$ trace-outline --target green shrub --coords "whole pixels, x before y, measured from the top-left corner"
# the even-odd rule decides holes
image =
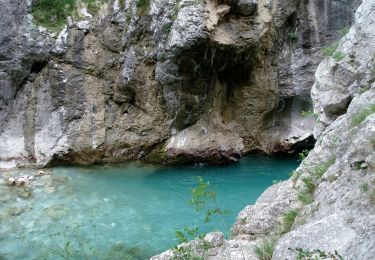
[[[305,191],[300,191],[298,194],[298,200],[304,204],[305,205],[311,204],[314,200],[313,196],[312,194]]]
[[[206,181],[201,177],[198,177],[198,182],[196,187],[192,189],[192,197],[190,201],[189,199],[189,204],[192,205],[197,213],[202,212],[204,213],[204,223],[210,222],[214,216],[219,216],[223,217],[225,215],[231,214],[230,211],[221,209],[217,200],[216,192],[210,183]],[[198,227],[191,228],[187,227],[182,230],[175,231],[175,235],[179,244],[187,242],[191,240],[197,239],[199,243],[199,247],[203,250],[207,250],[213,246],[202,239],[205,237],[206,233],[201,233]],[[191,245],[186,246],[182,246],[176,245],[173,250],[174,256],[172,259],[204,259],[201,257],[196,255],[192,249]]]
[[[315,249],[311,250],[309,249],[295,248],[289,248],[287,249],[295,253],[296,253],[296,259],[299,260],[315,260],[326,259],[337,260],[341,260],[345,259],[335,250],[332,254],[332,252],[326,252],[319,249]]]
[[[337,51],[333,54],[333,58],[338,62],[342,60],[346,55],[343,53],[339,51]]]
[[[52,31],[59,31],[66,24],[66,20],[68,16],[72,16],[74,18],[79,18],[77,4],[80,2],[86,5],[87,9],[89,13],[93,14],[99,11],[101,4],[109,0],[80,0],[82,1],[74,0],[37,0],[32,8],[32,14],[34,18],[35,23],[39,25],[43,26]]]
[[[324,173],[328,170],[328,168],[334,164],[336,160],[336,158],[335,156],[331,156],[328,160],[321,164],[314,167],[312,171],[312,174],[318,179],[322,177]]]
[[[361,191],[363,192],[367,192],[369,189],[368,183],[366,182],[364,182],[359,185],[361,186],[359,186]]]
[[[275,236],[262,241],[262,244],[259,246],[255,246],[254,251],[254,252],[259,260],[271,260],[272,258],[273,253],[276,240]]]
[[[326,47],[322,49],[322,51],[323,55],[327,57],[331,57],[335,52],[337,48],[339,43],[338,42],[334,42],[330,44]]]
[[[307,156],[309,152],[309,150],[306,149],[302,150],[299,154],[298,152],[299,161],[303,161]]]
[[[303,178],[302,180],[306,187],[306,191],[310,193],[313,193],[315,190],[315,184],[312,178],[310,177],[305,177],[307,178]]]
[[[301,111],[301,116],[303,117],[307,117],[311,116],[315,118],[315,120],[318,120],[318,116],[319,118],[318,114],[317,114],[310,110],[306,111]]]
[[[149,9],[150,5],[150,0],[137,0],[136,5],[138,10],[138,14],[141,15],[146,15]]]
[[[119,0],[119,5],[123,10],[125,7],[125,0]]]
[[[294,223],[295,219],[296,218],[298,214],[298,210],[294,209],[292,209],[290,210],[282,216],[281,231],[281,233],[285,233],[290,231],[291,228]]]
[[[126,15],[126,22],[130,23],[128,22],[130,22],[132,17],[130,13],[128,12],[130,11],[127,11],[125,17]]]
[[[299,37],[297,32],[292,32],[288,33],[288,39],[293,43],[299,42],[298,41]]]
[[[351,126],[351,128],[358,126],[361,123],[370,115],[374,113],[375,113],[375,103],[374,103],[363,109],[359,112],[355,114],[352,118],[350,126]]]
[[[163,26],[163,31],[168,34],[170,33],[172,29],[172,25],[171,24],[167,24]]]
[[[37,0],[35,4],[33,5],[32,9],[32,13],[37,24],[39,24],[45,27],[54,31],[61,29],[65,25],[67,16],[71,15],[75,7],[76,0]]]
[[[194,251],[191,245],[186,245],[182,246],[175,246],[173,249],[173,256],[170,258],[173,260],[203,260],[204,258],[200,256],[197,255]]]
[[[339,51],[336,51],[339,43],[338,42],[334,42],[332,43],[326,47],[322,49],[323,55],[327,57],[332,57],[337,61],[341,61],[346,55],[343,53]]]
[[[87,11],[92,14],[93,14],[97,13],[100,9],[100,2],[103,0],[96,1],[98,0],[86,0],[82,1],[85,2],[87,7]]]
[[[348,34],[350,30],[350,27],[343,27],[340,31],[339,29],[339,34],[342,36],[344,36]]]

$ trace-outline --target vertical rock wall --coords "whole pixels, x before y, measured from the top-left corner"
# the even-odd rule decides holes
[[[355,22],[348,33],[339,43],[336,53],[342,52],[338,60],[336,55],[326,58],[320,63],[316,73],[316,80],[312,90],[313,104],[320,123],[316,128],[317,141],[315,146],[289,179],[271,186],[261,195],[254,205],[249,205],[240,212],[233,227],[230,239],[226,240],[220,232],[209,233],[202,239],[198,239],[180,245],[180,250],[169,250],[151,258],[155,260],[173,259],[180,252],[209,259],[286,259],[315,258],[346,259],[373,259],[375,254],[375,99],[375,2],[371,0],[364,0],[355,13]]]
[[[301,110],[310,110],[310,100],[307,94],[312,82],[314,69],[321,57],[319,49],[337,36],[337,30],[351,23],[351,14],[358,1],[248,1],[228,2],[166,1],[162,0],[152,1],[149,7],[138,7],[136,1],[126,1],[123,6],[116,0],[103,5],[100,11],[91,18],[85,13],[85,21],[71,22],[58,36],[32,24],[31,3],[1,0],[1,13],[3,17],[0,36],[1,44],[0,137],[0,167],[35,165],[41,166],[50,163],[78,163],[111,162],[138,159],[171,163],[194,162],[221,162],[236,161],[242,154],[256,150],[268,152],[293,151],[307,145],[315,123],[313,118],[301,117]],[[290,39],[290,33],[295,33],[296,39]]]

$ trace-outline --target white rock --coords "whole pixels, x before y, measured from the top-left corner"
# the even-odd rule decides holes
[[[8,179],[8,185],[12,186],[16,185],[16,179],[11,177]]]

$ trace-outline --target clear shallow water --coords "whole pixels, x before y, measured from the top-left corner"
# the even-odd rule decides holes
[[[159,167],[135,164],[111,167],[59,167],[52,169],[52,175],[36,177],[32,184],[28,194],[20,188],[0,186],[2,200],[0,200],[0,259],[59,259],[58,254],[78,250],[81,256],[74,255],[72,259],[86,259],[85,255],[96,254],[98,259],[103,259],[105,254],[110,259],[116,259],[115,254],[125,251],[137,259],[146,259],[150,256],[161,252],[176,244],[175,231],[188,227],[198,227],[205,232],[219,230],[228,233],[239,211],[249,204],[254,203],[261,193],[276,179],[287,179],[288,173],[299,165],[294,158],[276,158],[254,155],[243,158],[239,163],[227,166],[197,166]],[[231,210],[232,214],[221,218],[215,218],[208,224],[204,224],[202,213],[196,213],[188,203],[191,198],[191,189],[196,187],[198,176],[201,176],[214,187],[217,193],[219,205],[223,209]],[[63,248],[68,242],[68,250]]]

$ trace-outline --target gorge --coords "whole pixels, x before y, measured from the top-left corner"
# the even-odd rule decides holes
[[[270,155],[296,153],[312,149],[288,180],[276,183],[266,190],[255,203],[244,208],[239,214],[229,236],[225,237],[218,231],[187,243],[156,256],[151,259],[188,259],[195,257],[210,259],[297,259],[300,251],[312,257],[321,252],[334,252],[346,259],[373,259],[375,255],[375,98],[375,0],[240,0],[236,1],[164,0],[115,0],[81,1],[67,0],[59,12],[53,13],[54,0],[0,0],[0,171],[2,183],[0,191],[4,192],[10,177],[20,171],[38,172],[38,167],[57,172],[62,165],[91,165],[137,161],[175,166],[178,173],[181,164],[225,164],[237,162],[246,154],[261,153]],[[279,228],[287,216],[293,216],[288,230]],[[254,202],[258,195],[248,201],[241,195],[244,205]],[[255,181],[242,183],[250,190]],[[280,168],[282,179],[286,179],[287,172]],[[237,164],[215,168],[217,172]],[[276,168],[262,173],[273,172],[280,167],[268,162]],[[201,241],[210,246],[201,249]]]

